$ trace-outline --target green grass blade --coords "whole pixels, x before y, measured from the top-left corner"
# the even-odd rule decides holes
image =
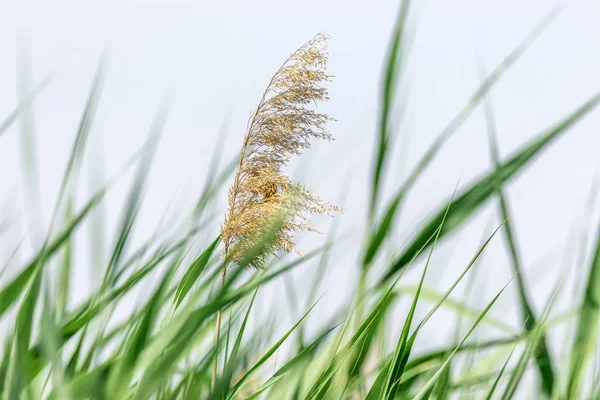
[[[413,298],[408,314],[405,319],[388,374],[386,385],[383,388],[382,397],[385,399],[395,399],[398,389],[397,383],[402,375],[409,358],[415,336],[409,338],[410,331],[414,315],[419,298],[420,292],[422,288],[431,258],[435,249],[436,244],[445,221],[445,217],[452,206],[452,201],[450,201],[439,227],[436,231],[435,236],[419,281],[416,292]]]
[[[448,357],[442,366],[438,370],[430,380],[424,385],[414,398],[414,400],[422,400],[425,395],[428,391],[438,380],[448,366],[454,356],[479,324],[482,319],[489,311],[506,288],[510,283],[503,287],[500,291],[485,308],[464,337],[461,342]]]
[[[382,176],[384,170],[390,139],[390,123],[394,97],[397,90],[397,85],[402,73],[401,69],[403,61],[404,55],[406,21],[410,5],[410,0],[403,0],[398,17],[396,21],[386,62],[382,92],[381,105],[381,110],[379,118],[379,133],[376,144],[377,150],[373,175],[369,213],[370,219],[374,217],[376,211]]]
[[[116,362],[110,373],[106,382],[106,392],[107,397],[123,398],[131,379],[134,375],[139,357],[150,339],[154,323],[160,310],[160,303],[163,299],[163,293],[171,275],[172,271],[167,271],[161,282],[142,313],[141,320],[131,336],[125,338],[126,347],[122,357]]]
[[[79,213],[75,215],[73,219],[70,223],[62,232],[34,257],[34,259],[8,284],[0,291],[0,316],[4,314],[9,307],[19,298],[30,279],[36,270],[38,264],[42,258],[49,258],[59,250],[64,244],[68,242],[72,234],[90,212],[100,201],[106,192],[106,189],[103,189],[88,201],[88,202]]]
[[[118,239],[115,244],[109,264],[107,268],[104,280],[105,285],[114,283],[113,278],[117,271],[123,253],[141,205],[141,200],[147,179],[148,174],[155,154],[159,138],[163,132],[171,102],[171,98],[168,94],[162,100],[151,126],[149,136],[135,176],[126,200],[124,206],[119,227]]]
[[[500,380],[501,379],[508,364],[516,347],[516,342],[512,349],[502,367],[496,377],[486,396],[486,400],[492,400],[492,397],[497,387]]]
[[[598,331],[600,311],[600,232],[598,232],[595,253],[590,266],[587,280],[584,291],[576,334],[571,353],[567,392],[569,398],[578,398],[582,389],[581,387],[584,382],[584,376],[588,365],[596,351],[596,346],[598,342]]]
[[[501,218],[505,221],[504,232],[505,239],[508,245],[513,273],[516,277],[521,313],[521,317],[527,331],[531,331],[535,328],[537,321],[527,295],[527,287],[514,233],[512,227],[509,210],[508,200],[504,192],[502,183],[498,180],[496,188]],[[539,342],[539,346],[535,352],[535,359],[541,378],[542,388],[545,394],[551,397],[554,384],[554,373],[552,360],[548,348],[546,337],[542,336]],[[498,147],[495,118],[492,108],[491,99],[486,97],[483,104],[490,145],[490,151],[495,170],[498,171],[501,165]]]
[[[255,299],[259,288],[257,288],[254,293],[249,304],[241,326],[238,332],[234,345],[232,349],[231,354],[224,369],[230,368],[231,369],[236,362],[240,349],[242,340],[247,324],[250,313],[254,304]]]
[[[275,344],[268,349],[265,353],[239,380],[231,389],[229,392],[229,398],[235,398],[235,396],[239,390],[244,384],[256,371],[262,365],[278,350],[283,343],[296,329],[306,318],[316,305],[318,301],[313,305]]]
[[[211,244],[190,266],[184,275],[176,290],[174,301],[177,308],[179,306],[200,275],[206,267],[213,253],[221,241],[220,235]]]
[[[497,169],[480,178],[454,200],[452,208],[449,212],[442,230],[440,236],[442,238],[460,226],[480,208],[495,192],[498,183],[506,182],[527,166],[533,159],[570,128],[600,103],[600,94],[596,94],[568,116],[525,146]],[[427,222],[407,248],[390,267],[384,276],[384,280],[388,279],[407,265],[424,243],[438,228],[445,215],[446,205]]]
[[[369,265],[373,260],[384,240],[392,230],[394,219],[399,210],[404,198],[433,160],[443,146],[473,112],[484,97],[508,70],[526,51],[554,20],[559,13],[559,9],[555,8],[544,17],[515,49],[495,67],[491,74],[486,78],[459,112],[442,131],[417,163],[405,182],[393,196],[381,220],[371,233],[363,259],[363,266]]]
[[[35,87],[33,91],[24,98],[21,102],[8,116],[0,125],[0,137],[8,130],[17,119],[21,113],[33,100],[36,96],[44,90],[51,81],[51,77],[47,76]]]

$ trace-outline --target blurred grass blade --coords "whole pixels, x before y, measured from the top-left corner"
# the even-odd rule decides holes
[[[241,326],[240,327],[236,340],[232,349],[231,354],[227,362],[225,369],[229,368],[233,368],[237,360],[241,345],[241,342],[245,331],[249,316],[255,301],[257,293],[259,288],[257,288],[254,293],[249,304]],[[225,357],[227,357],[227,353],[226,351]]]
[[[410,0],[403,0],[397,20],[394,29],[384,71],[384,78],[381,101],[381,110],[379,118],[379,133],[376,144],[377,150],[373,175],[369,213],[370,221],[374,218],[376,210],[380,188],[382,176],[384,169],[391,135],[389,131],[391,127],[391,113],[393,106],[393,101],[397,91],[397,87],[398,83],[401,78],[403,64],[404,54],[406,22],[410,5]]]
[[[544,333],[547,328],[543,322],[545,322],[555,299],[558,288],[561,284],[560,280],[558,284],[554,289],[541,317],[541,323],[538,323],[527,337],[527,343],[517,365],[514,369],[512,373],[509,381],[502,396],[502,400],[509,400],[513,398],[519,385],[523,380],[525,372],[531,358],[539,348],[540,342],[544,336]],[[580,397],[568,397],[569,399]]]
[[[174,301],[177,308],[179,306],[191,288],[207,265],[214,251],[221,241],[221,237],[219,235],[211,244],[190,266],[184,275],[176,290]]]
[[[110,261],[105,274],[104,284],[112,285],[114,282],[113,278],[117,271],[123,253],[141,205],[141,200],[146,183],[148,174],[157,148],[158,141],[166,124],[166,120],[171,104],[171,98],[170,93],[162,99],[152,123],[149,134],[136,174],[134,178],[126,201],[125,201],[120,223],[118,238],[114,247]]]
[[[515,154],[498,168],[478,180],[454,200],[452,208],[449,212],[439,238],[441,238],[458,228],[482,206],[495,192],[498,184],[506,182],[523,169],[550,144],[564,133],[600,103],[600,93],[591,98],[563,120],[539,136]],[[388,279],[407,265],[424,243],[438,228],[445,215],[446,206],[445,204],[439,212],[427,222],[407,248],[390,267],[384,276],[384,280]]]
[[[501,379],[508,364],[516,347],[516,342],[512,349],[494,381],[487,394],[485,400],[492,400],[492,397],[500,380]]]
[[[126,347],[121,358],[116,362],[109,375],[105,383],[106,387],[105,393],[107,397],[121,398],[125,397],[126,390],[129,386],[129,382],[134,375],[140,354],[144,349],[150,339],[154,323],[160,310],[164,291],[172,273],[172,269],[167,272],[142,313],[140,322],[131,336],[125,338]]]
[[[544,31],[558,15],[560,8],[554,8],[544,17],[515,49],[495,67],[471,97],[467,103],[436,138],[425,154],[421,157],[405,182],[393,196],[391,202],[387,207],[383,217],[377,226],[372,227],[372,231],[368,241],[367,248],[363,257],[363,266],[369,265],[373,260],[383,242],[393,227],[393,221],[401,206],[403,199],[433,160],[444,144],[469,117],[486,94],[500,79],[504,74],[522,55]]]
[[[590,267],[581,306],[576,336],[572,347],[568,380],[568,386],[567,391],[569,398],[579,398],[581,391],[581,387],[585,380],[584,378],[588,364],[597,350],[600,309],[600,229],[597,235],[595,252]]]
[[[38,264],[42,258],[49,258],[59,250],[63,245],[69,241],[71,235],[93,208],[103,197],[106,192],[106,188],[95,194],[79,213],[75,215],[70,223],[60,234],[35,256],[33,260],[8,284],[0,291],[0,316],[4,314],[9,307],[19,298],[28,282],[36,270]]]
[[[512,273],[516,277],[521,313],[521,318],[527,331],[532,331],[535,327],[537,323],[537,319],[534,313],[527,296],[527,287],[523,270],[519,255],[510,217],[508,201],[505,195],[502,182],[498,179],[496,185],[496,193],[498,198],[500,215],[505,222],[504,230],[506,242],[508,245],[511,262],[513,269]],[[535,351],[535,359],[541,378],[542,388],[545,394],[551,397],[554,384],[554,373],[552,360],[548,348],[546,337],[543,334],[539,342],[538,347]],[[498,146],[495,118],[492,107],[491,98],[487,97],[483,102],[485,118],[488,133],[491,157],[496,171],[499,171],[501,164]]]
[[[0,137],[8,130],[17,119],[21,113],[33,100],[38,94],[42,92],[51,81],[51,77],[47,76],[38,84],[32,92],[27,95],[21,102],[9,115],[0,125]]]

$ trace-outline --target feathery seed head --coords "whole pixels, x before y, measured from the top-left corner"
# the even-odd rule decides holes
[[[329,35],[319,34],[290,55],[271,80],[255,112],[251,115],[243,145],[233,185],[229,191],[228,211],[220,231],[225,245],[223,252],[228,261],[237,262],[260,244],[261,250],[254,254],[249,266],[263,268],[271,255],[278,251],[302,253],[292,244],[292,233],[315,230],[309,226],[308,214],[326,214],[340,209],[325,202],[313,195],[305,188],[293,182],[280,170],[295,155],[301,155],[302,151],[309,148],[312,139],[333,139],[325,125],[331,118],[326,114],[318,113],[309,106],[328,99],[328,91],[321,85],[332,78],[326,72],[327,59],[326,46]],[[268,242],[262,243],[275,224],[277,228]]]

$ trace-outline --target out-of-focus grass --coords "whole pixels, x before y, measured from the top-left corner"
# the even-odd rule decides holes
[[[223,286],[218,284],[222,263],[217,251],[221,238],[207,229],[212,203],[231,175],[233,163],[219,170],[220,150],[215,151],[202,193],[181,223],[168,235],[159,230],[137,248],[131,248],[133,230],[143,198],[147,175],[168,113],[169,97],[160,105],[147,141],[121,171],[136,168],[115,235],[116,241],[106,254],[94,246],[101,282],[77,307],[69,305],[74,283],[69,278],[75,265],[72,257],[78,232],[122,173],[115,175],[78,209],[73,199],[90,132],[106,76],[104,55],[92,84],[47,230],[35,255],[9,280],[3,279],[0,291],[0,319],[10,330],[3,347],[0,369],[0,392],[3,399],[348,399],[381,399],[514,398],[521,386],[528,385],[542,398],[597,398],[600,388],[595,382],[600,295],[600,243],[586,271],[580,308],[566,316],[550,317],[555,297],[550,298],[539,316],[534,315],[524,277],[527,266],[520,260],[504,184],[521,173],[553,143],[599,105],[600,95],[592,96],[503,161],[497,154],[492,109],[486,107],[494,168],[446,201],[402,249],[388,241],[407,194],[443,147],[494,86],[557,15],[553,10],[490,74],[427,151],[384,207],[381,191],[393,136],[392,121],[398,108],[398,94],[410,33],[410,4],[406,0],[400,8],[384,70],[380,114],[373,165],[366,238],[357,268],[360,278],[356,292],[337,315],[318,316],[315,329],[304,330],[307,316],[314,316],[318,285],[328,264],[335,262],[328,251],[338,244],[334,232],[326,237],[322,247],[292,261],[274,260],[266,271],[250,271],[244,267],[270,239],[268,235],[230,271]],[[486,295],[487,306],[478,310],[452,294],[481,256],[489,242],[503,235],[509,245],[513,279],[518,287],[517,305],[522,311],[523,330],[487,314],[504,290]],[[503,224],[497,227],[443,294],[427,287],[427,270],[435,245],[462,227],[479,208],[497,200]],[[294,304],[300,314],[278,337],[265,321],[253,321],[256,297],[261,288],[313,259],[321,260],[306,305]],[[413,344],[424,332],[440,330],[428,322],[441,307],[457,314],[461,325],[443,328],[465,333],[445,348],[432,348],[414,355]],[[570,324],[577,333],[568,350],[570,365],[561,365],[546,344],[546,336],[560,324]],[[46,79],[34,89],[24,82],[20,104],[0,124],[0,138],[20,118],[26,118],[36,95],[50,82]],[[125,296],[143,286],[145,297],[120,323],[113,323],[115,311]],[[403,274],[417,258],[428,255],[417,286],[403,286]],[[220,339],[224,346],[215,346],[214,327],[219,309],[225,317]],[[481,325],[491,326],[501,336],[485,339],[473,335]],[[212,364],[216,350],[223,367],[212,385]],[[33,121],[21,123],[28,143],[34,143]],[[406,316],[393,311],[401,298],[411,304]],[[419,320],[415,308],[432,302],[427,314]],[[104,243],[104,224],[92,224],[102,231],[91,236]],[[533,382],[525,376],[533,362],[537,371]],[[400,321],[400,333],[390,329]]]

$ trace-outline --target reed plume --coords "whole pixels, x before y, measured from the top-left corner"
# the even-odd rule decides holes
[[[225,261],[222,273],[222,284],[224,285],[228,264],[235,263],[260,269],[265,267],[268,260],[279,251],[302,253],[292,242],[292,234],[304,231],[316,231],[310,226],[308,216],[312,214],[325,214],[338,209],[310,193],[305,187],[291,181],[281,170],[292,157],[301,155],[302,151],[309,148],[313,139],[333,139],[325,124],[332,119],[326,114],[317,112],[309,106],[328,99],[328,91],[323,85],[332,77],[326,73],[327,59],[326,47],[329,37],[325,34],[318,35],[291,54],[271,79],[255,111],[249,119],[233,184],[228,193],[228,210],[221,228],[221,236],[224,243],[223,254]],[[213,387],[216,381],[219,340],[222,312],[218,311],[216,326],[216,349],[213,370]]]
[[[251,250],[260,244],[261,250],[249,261],[249,266],[263,269],[270,256],[279,251],[302,253],[292,243],[292,234],[303,231],[316,231],[309,225],[308,214],[325,214],[339,209],[321,200],[304,187],[291,181],[281,170],[292,157],[301,155],[302,151],[309,148],[313,139],[333,139],[325,125],[331,118],[326,114],[317,112],[309,106],[328,99],[327,89],[322,85],[332,77],[326,73],[327,60],[326,45],[329,38],[326,34],[319,34],[290,55],[270,81],[255,112],[251,115],[243,143],[238,166],[232,187],[229,191],[228,211],[220,231],[224,242],[223,253],[227,262],[238,262]],[[273,239],[265,243],[260,243],[276,218],[282,218]]]

